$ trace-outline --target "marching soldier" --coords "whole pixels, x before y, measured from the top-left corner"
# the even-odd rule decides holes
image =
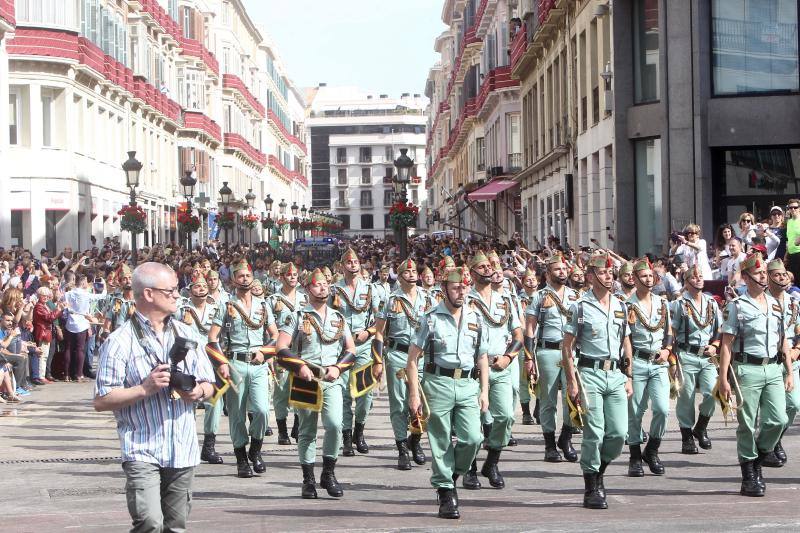
[[[225,339],[225,353],[230,363],[220,367],[223,378],[229,379],[232,372],[238,384],[238,391],[232,388],[225,394],[231,437],[237,462],[237,475],[242,478],[251,478],[254,472],[263,473],[266,469],[260,453],[267,424],[268,406],[268,377],[265,357],[275,350],[270,341],[277,336],[277,329],[264,299],[253,296],[250,291],[253,280],[252,270],[245,259],[233,263],[231,269],[235,292],[216,315],[209,334],[209,344],[217,347],[221,337]],[[248,435],[247,416],[248,409],[254,415],[249,428],[250,448],[246,451]],[[251,470],[248,458],[253,466]]]
[[[529,386],[530,375],[525,369],[526,357],[518,357],[520,371],[519,398],[522,411],[522,425],[534,425],[534,419],[531,413],[530,406],[531,396]],[[520,316],[524,317],[527,310],[536,292],[537,284],[536,274],[532,270],[527,269],[522,278],[522,287],[518,295],[520,311]],[[535,404],[538,406],[538,397]]]
[[[620,289],[616,294],[617,297],[624,302],[628,300],[635,293],[636,287],[633,271],[633,263],[626,261],[620,267],[618,273]]]
[[[382,309],[387,302],[392,291],[389,281],[390,269],[389,265],[382,265],[379,272],[379,280],[373,284],[376,301],[376,309]]]
[[[584,271],[581,267],[576,264],[572,264],[569,270],[569,286],[578,293],[580,297],[585,291],[586,284],[586,280]]]
[[[353,335],[356,347],[356,368],[369,364],[372,360],[370,339],[376,301],[372,286],[360,276],[361,267],[359,258],[352,249],[348,247],[343,254],[341,259],[344,269],[344,278],[331,287],[331,306],[343,314]],[[353,400],[349,385],[344,390],[343,400],[344,404],[343,424],[343,456],[354,456],[353,443],[360,454],[369,453],[369,448],[364,438],[364,429],[366,420],[372,405],[373,394],[371,390],[355,399],[355,413],[352,406]],[[343,378],[347,384],[350,380],[350,372],[345,372]]]
[[[268,303],[278,325],[284,324],[287,316],[297,312],[309,302],[306,293],[298,289],[299,279],[299,272],[297,267],[294,263],[290,262],[283,265],[281,269],[281,289],[273,294]],[[278,430],[278,445],[291,445],[287,426],[289,389],[288,388],[288,375],[282,367],[276,365],[274,369],[276,377],[276,384],[273,402]],[[295,414],[292,435],[297,441],[299,419]]]
[[[429,302],[428,306],[431,308],[441,302],[443,295],[442,289],[437,285],[436,278],[432,270],[428,266],[425,266],[420,274],[420,280],[422,288]]]
[[[629,416],[628,441],[630,452],[628,476],[633,477],[644,477],[642,459],[647,463],[651,472],[656,475],[664,475],[665,469],[658,456],[658,451],[666,430],[669,408],[670,381],[667,366],[673,346],[669,304],[666,298],[651,293],[656,281],[652,266],[647,258],[642,258],[633,263],[633,274],[636,291],[627,301],[633,360],[633,394],[629,402]],[[650,399],[652,415],[648,442],[642,454],[641,446],[644,439],[642,421]]]
[[[230,294],[225,291],[220,281],[220,277],[218,271],[210,270],[206,276],[209,287],[209,296],[213,298],[219,309],[230,299]]]
[[[323,468],[319,484],[333,497],[342,497],[343,491],[335,475],[335,468],[342,440],[343,396],[348,383],[345,376],[356,360],[354,342],[347,322],[341,313],[327,305],[330,291],[325,275],[318,269],[314,269],[307,286],[309,302],[293,312],[284,313],[277,344],[278,362],[294,374],[290,379],[291,394],[304,401],[296,406],[299,419],[298,453],[303,473],[302,498],[317,498],[314,468],[316,456],[316,440],[318,421],[321,412],[324,431],[323,444]]]
[[[610,292],[613,286],[612,259],[607,253],[592,256],[587,264],[587,275],[591,288],[581,299],[570,307],[569,318],[564,328],[565,335],[562,344],[562,364],[567,376],[567,391],[569,400],[577,406],[575,418],[580,420],[580,410],[587,411],[580,453],[580,462],[585,484],[583,506],[592,509],[606,509],[607,505],[603,476],[609,464],[619,456],[623,447],[628,424],[627,398],[632,394],[632,379],[629,373],[631,358],[631,347],[627,325],[626,309],[623,303]],[[573,364],[573,348],[575,352],[575,364]]]
[[[398,470],[411,470],[410,450],[415,463],[419,465],[425,464],[426,458],[420,443],[421,433],[413,432],[408,436],[409,423],[407,387],[404,376],[410,345],[414,338],[422,316],[429,309],[425,293],[416,287],[417,271],[415,262],[409,259],[402,262],[398,269],[398,277],[399,287],[391,294],[386,305],[377,313],[376,332],[372,343],[373,357],[386,366],[388,391],[390,408],[390,418],[398,452]],[[385,348],[386,354],[382,361],[378,355],[383,353]]]
[[[538,379],[537,388],[540,392],[537,396],[540,403],[540,418],[545,445],[545,462],[560,462],[562,457],[557,448],[561,449],[567,461],[575,463],[578,459],[578,455],[571,442],[572,433],[569,422],[569,412],[566,406],[566,402],[562,402],[562,427],[557,443],[555,438],[559,385],[566,395],[566,377],[561,366],[561,351],[565,325],[569,318],[569,308],[578,300],[578,294],[574,289],[567,287],[567,265],[561,253],[552,255],[547,261],[546,286],[534,294],[526,313],[526,343],[528,353],[535,354],[538,370]]]
[[[676,361],[670,360],[670,371],[679,373],[682,379],[682,384],[676,403],[676,412],[682,439],[682,454],[698,454],[695,437],[703,450],[711,449],[712,445],[707,433],[707,425],[715,409],[713,390],[718,378],[717,368],[715,363],[719,346],[719,330],[721,323],[720,311],[715,300],[702,292],[704,285],[702,271],[698,265],[693,265],[684,274],[684,291],[682,296],[671,303]],[[695,424],[695,388],[699,388],[702,397]]]
[[[409,409],[413,417],[421,415],[422,397],[423,392],[429,406],[427,430],[432,453],[432,467],[431,484],[437,490],[440,518],[459,519],[458,501],[455,485],[458,478],[469,470],[481,444],[480,414],[489,408],[489,366],[487,360],[488,337],[480,313],[463,305],[470,283],[469,273],[462,268],[455,268],[448,273],[444,280],[445,300],[425,314],[409,350],[406,374],[408,381]],[[424,376],[421,391],[418,376],[418,360],[423,357]],[[451,431],[456,435],[456,445],[451,439]]]
[[[484,253],[478,251],[470,261],[470,268],[475,285],[466,298],[466,303],[478,311],[486,331],[486,350],[490,367],[488,383],[489,387],[489,411],[482,415],[488,453],[480,473],[487,477],[492,487],[503,488],[505,484],[497,466],[502,449],[506,446],[509,440],[514,419],[514,408],[511,364],[518,364],[514,360],[522,348],[522,334],[519,319],[513,309],[514,305],[509,296],[503,294],[492,287],[493,278],[502,283],[502,274]],[[477,462],[475,459],[470,469],[465,475],[463,481],[464,488],[473,490],[482,488],[477,476]]]
[[[198,273],[193,278],[189,286],[190,297],[179,302],[175,318],[188,325],[199,346],[205,346],[208,342],[208,334],[219,307],[208,295],[208,282],[202,274]],[[204,413],[204,436],[200,459],[211,464],[223,464],[223,459],[215,450],[215,444],[222,412],[222,403],[221,399],[212,403],[206,403]]]
[[[281,276],[282,264],[280,260],[276,260],[271,263],[269,270],[269,273],[264,282],[265,291],[269,294],[273,294],[280,290],[282,283],[280,277]]]
[[[767,284],[766,265],[758,252],[747,255],[740,265],[740,271],[747,290],[744,294],[728,303],[723,312],[722,337],[720,349],[719,394],[724,399],[730,399],[732,385],[728,370],[736,377],[738,407],[737,450],[742,476],[740,494],[746,496],[764,496],[766,488],[762,473],[762,462],[774,449],[788,420],[786,412],[786,391],[791,392],[794,384],[789,357],[781,361],[779,353],[789,353],[790,343],[786,337],[784,316],[779,303],[766,292]],[[756,428],[757,416],[761,422]]]
[[[103,339],[120,327],[135,313],[135,305],[132,286],[132,270],[128,265],[123,263],[117,270],[116,277],[119,289],[107,299],[105,306],[105,312],[103,326],[101,334],[101,339]]]

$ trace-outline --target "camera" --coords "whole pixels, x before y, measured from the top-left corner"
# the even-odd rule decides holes
[[[175,341],[170,351],[169,356],[171,366],[170,371],[170,389],[186,392],[190,392],[196,387],[196,378],[179,370],[178,365],[186,359],[189,351],[197,348],[198,344],[196,341],[187,338],[176,336]]]
[[[670,236],[670,239],[675,242],[679,242],[682,235],[681,233],[677,232],[672,232]]]

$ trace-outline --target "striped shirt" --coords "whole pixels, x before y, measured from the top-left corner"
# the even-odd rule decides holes
[[[195,466],[200,462],[194,410],[194,405],[181,399],[175,400],[170,397],[169,388],[165,388],[156,393],[114,412],[121,445],[122,461],[138,461],[155,464],[169,468],[185,468]],[[175,331],[180,337],[194,338],[189,327],[169,317],[163,335],[163,344],[159,340],[150,323],[144,316],[137,311],[134,316],[111,334],[101,348],[95,390],[96,396],[104,396],[116,388],[130,388],[141,384],[157,364],[168,363],[169,353],[175,338]],[[206,355],[198,350],[191,350],[179,368],[183,372],[195,376],[198,382],[214,382],[212,366]],[[142,325],[142,343],[138,341],[132,323],[135,319]],[[141,344],[147,342],[150,354]]]

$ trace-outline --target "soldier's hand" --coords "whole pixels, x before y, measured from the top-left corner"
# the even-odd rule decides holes
[[[264,362],[264,354],[259,351],[254,353],[251,359],[251,364],[254,365],[262,365]]]
[[[408,401],[410,417],[414,417],[420,412],[421,406],[421,399],[417,396],[409,397]]]
[[[668,359],[670,354],[670,351],[666,349],[663,349],[659,351],[659,356],[657,360],[656,359],[656,363],[663,363],[667,362]]]
[[[508,367],[511,360],[507,357],[503,355],[494,358],[491,367],[496,370],[501,371]]]
[[[313,381],[314,375],[305,363],[297,372],[298,377],[306,381]]]
[[[720,375],[718,388],[720,395],[724,398],[730,398],[731,394],[731,388],[729,383],[727,379],[725,379]]]
[[[362,330],[362,331],[358,333],[355,337],[355,342],[358,344],[363,344],[369,337],[369,332],[366,330]]]
[[[338,379],[341,374],[341,372],[339,368],[335,366],[326,367],[325,381],[332,382]],[[306,368],[308,367],[303,367]]]
[[[479,396],[479,402],[480,410],[483,414],[483,412],[487,412],[489,408],[489,403],[488,392],[486,392],[482,391]]]
[[[785,379],[785,388],[786,392],[792,392],[794,388],[793,375],[793,373],[788,373]]]
[[[567,387],[567,393],[569,397],[574,400],[579,398],[579,388],[576,380],[568,380]]]
[[[380,381],[382,379],[383,371],[383,365],[381,364],[374,364],[372,370],[373,375],[376,381]]]
[[[710,357],[712,357],[716,356],[717,352],[716,346],[712,345],[707,345],[704,351],[706,355]]]
[[[524,362],[524,366],[526,374],[526,375],[531,376],[534,372],[534,361],[532,360],[527,360]]]
[[[230,373],[230,368],[228,364],[224,364],[220,366],[218,370],[221,377],[226,380],[230,379],[231,374]]]
[[[626,394],[628,398],[632,397],[633,393],[632,380],[632,378],[628,378],[626,379],[625,388]]]
[[[169,386],[170,378],[169,365],[165,364],[157,365],[145,379],[142,383],[142,386],[148,396],[152,395]]]

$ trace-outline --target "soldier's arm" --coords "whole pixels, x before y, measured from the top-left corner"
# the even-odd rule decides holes
[[[721,339],[719,361],[719,379],[721,392],[725,392],[724,388],[729,392],[730,389],[728,381],[728,370],[730,365],[732,354],[731,350],[735,335],[727,333],[723,333]]]
[[[418,366],[418,359],[423,353],[422,349],[415,344],[412,344],[409,349],[406,370],[406,374],[408,389],[409,406],[412,413],[418,410],[419,402],[419,389]],[[417,409],[413,408],[416,404]]]
[[[569,333],[565,333],[562,343],[562,368],[564,369],[566,377],[568,383],[568,387],[575,383],[575,376],[574,374],[575,370],[572,357],[575,341],[575,337]]]
[[[477,361],[477,366],[479,371],[480,387],[480,396],[479,401],[481,412],[487,412],[489,405],[489,366],[487,353],[484,352],[479,355]]]

